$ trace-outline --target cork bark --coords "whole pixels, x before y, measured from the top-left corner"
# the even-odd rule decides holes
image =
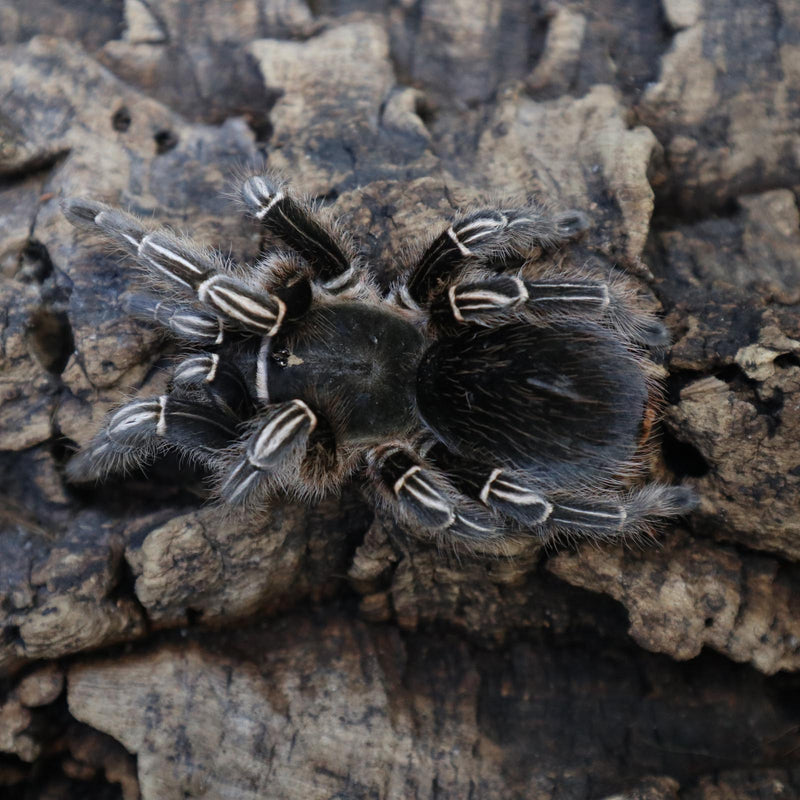
[[[800,11],[793,0],[742,3],[735,0],[566,0],[562,2],[297,0],[104,0],[8,0],[0,6],[0,794],[13,798],[420,798],[791,798],[800,795],[800,268]],[[153,218],[247,262],[259,252],[259,233],[230,199],[238,174],[263,167],[278,171],[325,206],[355,235],[384,287],[396,276],[406,249],[460,208],[501,198],[538,197],[557,209],[580,208],[593,220],[588,235],[556,257],[626,270],[674,334],[662,366],[667,394],[651,475],[695,487],[700,507],[647,544],[577,544],[556,548],[525,541],[506,554],[453,553],[409,537],[367,503],[357,481],[312,508],[281,501],[250,522],[233,521],[208,504],[204,475],[173,460],[99,486],[69,486],[63,467],[111,407],[130,394],[158,392],[178,352],[176,344],[124,315],[121,296],[138,281],[129,264],[65,222],[59,199],[85,194]]]

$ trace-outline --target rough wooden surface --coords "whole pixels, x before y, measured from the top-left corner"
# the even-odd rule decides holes
[[[164,0],[8,0],[0,6],[0,677],[0,794],[13,798],[476,798],[793,798],[800,794],[800,283],[800,12],[794,0],[742,3],[735,0],[630,0],[365,2],[361,0]],[[96,489],[66,486],[64,462],[120,397],[161,386],[175,346],[122,314],[121,296],[136,280],[128,265],[67,224],[57,206],[62,195],[88,194],[154,217],[247,260],[258,250],[258,235],[225,196],[237,172],[262,165],[282,171],[356,230],[381,282],[391,281],[404,248],[458,207],[484,199],[535,194],[590,214],[593,230],[564,258],[627,269],[673,330],[661,450],[652,461],[656,476],[694,484],[702,499],[699,510],[647,548],[586,545],[555,551],[524,545],[508,557],[475,557],[436,551],[373,515],[356,486],[312,509],[280,503],[256,525],[227,520],[204,503],[203,476],[170,461]]]

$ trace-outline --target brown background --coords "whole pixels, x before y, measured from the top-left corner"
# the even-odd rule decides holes
[[[208,0],[1,0],[0,10],[0,431],[0,796],[12,798],[475,798],[603,798],[623,791],[652,799],[794,798],[800,794],[800,435],[800,5],[794,0],[579,0],[548,3],[525,0]],[[87,194],[152,216],[246,260],[258,251],[258,235],[227,198],[236,174],[262,164],[331,207],[358,236],[383,283],[392,279],[404,249],[458,207],[487,198],[534,194],[589,213],[593,231],[566,257],[622,267],[635,275],[674,333],[667,378],[668,404],[654,474],[696,485],[701,508],[650,546],[521,547],[510,557],[479,558],[438,551],[373,518],[356,485],[312,510],[281,503],[253,525],[230,524],[203,503],[202,477],[164,461],[143,474],[78,491],[63,484],[63,463],[122,396],[161,387],[175,347],[122,314],[120,296],[134,281],[129,266],[68,225],[57,208],[61,195]]]

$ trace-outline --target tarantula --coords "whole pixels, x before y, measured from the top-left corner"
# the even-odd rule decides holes
[[[214,479],[213,491],[223,504],[255,509],[282,492],[310,500],[337,489],[359,470],[377,500],[407,530],[474,545],[525,533],[547,539],[559,534],[607,538],[648,530],[653,521],[685,512],[694,502],[688,489],[652,484],[636,489],[625,488],[643,471],[642,448],[648,436],[657,390],[646,352],[668,342],[663,324],[639,307],[635,293],[621,276],[606,281],[587,270],[542,268],[540,256],[588,228],[587,218],[577,210],[553,215],[543,205],[485,208],[457,217],[423,249],[388,295],[382,296],[350,240],[273,177],[255,176],[244,181],[241,197],[269,243],[256,265],[244,268],[169,231],[153,228],[130,214],[87,199],[67,199],[63,210],[73,225],[98,231],[135,258],[151,291],[129,297],[129,312],[163,327],[196,350],[175,368],[167,395],[133,399],[110,414],[94,438],[67,466],[71,480],[91,480],[141,465],[170,449],[206,466]]]

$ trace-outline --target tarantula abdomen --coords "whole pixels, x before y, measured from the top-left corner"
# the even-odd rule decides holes
[[[582,481],[600,473],[606,465],[628,461],[636,451],[639,426],[649,397],[644,374],[628,350],[610,331],[592,322],[539,325],[514,323],[497,328],[475,327],[435,342],[422,358],[417,379],[417,395],[421,417],[446,446],[461,456],[481,460],[488,458],[512,467]]]

